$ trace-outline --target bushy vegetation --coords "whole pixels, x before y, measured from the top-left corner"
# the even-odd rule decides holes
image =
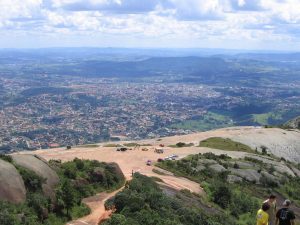
[[[214,137],[210,138],[209,138],[200,142],[199,146],[202,147],[206,147],[211,148],[224,150],[231,151],[236,151],[249,152],[253,153],[255,151],[248,146],[239,142],[236,142],[228,138]]]
[[[0,159],[2,159],[3,160],[11,163],[13,161],[11,156],[9,155],[4,154],[0,154]]]
[[[174,145],[170,145],[169,147],[177,148],[186,147],[190,147],[195,145],[193,143],[189,143],[179,142]]]
[[[20,166],[16,166],[23,179],[27,191],[27,195],[25,203],[17,205],[1,201],[0,202],[0,225],[39,225],[43,224],[50,225],[63,225],[69,220],[84,216],[90,212],[89,208],[81,203],[81,200],[85,197],[91,196],[98,192],[114,190],[122,186],[124,182],[124,177],[117,165],[113,164],[102,163],[97,161],[81,160],[77,158],[70,162],[62,163],[59,161],[50,161],[50,165],[56,170],[60,178],[60,182],[56,190],[56,194],[53,200],[43,195],[42,184],[46,181],[35,173]]]
[[[172,172],[176,175],[186,177],[201,184],[207,194],[206,202],[220,208],[225,214],[235,219],[238,225],[251,225],[255,223],[255,214],[264,198],[273,192],[278,192],[286,198],[292,199],[300,207],[300,191],[299,193],[300,178],[293,178],[286,174],[285,179],[280,182],[272,179],[264,174],[262,174],[259,184],[243,179],[244,182],[228,183],[228,177],[232,169],[241,169],[239,164],[236,160],[231,158],[226,155],[216,155],[212,153],[203,153],[189,156],[181,160],[175,161],[166,161],[158,163],[157,166]],[[244,157],[244,163],[250,163],[259,170],[272,175],[275,170],[274,166],[253,157]],[[217,163],[230,170],[217,172],[209,168],[210,163]],[[198,171],[199,161],[201,166]]]
[[[122,145],[118,144],[113,144],[112,143],[104,145],[104,147],[122,147]]]
[[[300,206],[300,178],[291,178],[290,180],[283,185],[281,186],[279,190],[285,195],[289,198],[294,200],[297,205]]]
[[[134,147],[138,145],[138,144],[133,142],[131,143],[124,143],[123,145],[127,147]]]
[[[101,191],[108,190],[113,190],[118,188],[122,186],[124,181],[124,177],[122,173],[118,169],[117,164],[109,164],[101,162],[94,160],[81,160],[76,157],[73,161],[62,163],[59,161],[50,161],[50,164],[55,168],[57,168],[57,172],[60,177],[61,181],[69,180],[76,189],[80,197],[86,197],[94,194]]]
[[[228,183],[227,178],[229,174],[227,171],[220,172],[216,172],[208,168],[205,168],[200,171],[193,169],[197,166],[198,160],[213,160],[224,166],[228,166],[231,158],[226,155],[222,155],[218,156],[212,153],[201,154],[193,155],[178,161],[166,161],[157,164],[164,169],[171,171],[177,175],[186,177],[197,182],[199,182],[207,194],[207,201],[212,203],[223,212],[225,216],[232,218],[239,224],[251,225],[255,223],[255,212],[259,209],[262,196],[267,195],[267,192],[263,192],[261,187],[253,185],[249,182],[237,183]]]
[[[116,212],[110,219],[103,223],[105,225],[137,225],[141,224],[148,225],[222,225],[220,224],[232,225],[236,224],[230,217],[222,213],[217,213],[213,215],[210,215],[204,212],[199,208],[192,205],[188,207],[179,200],[174,197],[166,196],[152,178],[147,177],[137,173],[136,172],[132,181],[131,181],[126,189],[120,193],[116,195],[114,199],[110,199],[106,204],[111,206],[114,205]]]
[[[45,180],[34,172],[25,168],[20,166],[16,166],[17,169],[20,174],[21,175],[25,185],[26,189],[29,193],[33,192],[41,192],[42,190],[42,185],[45,181]]]
[[[153,146],[150,144],[143,143],[141,144],[133,142],[129,142],[131,143],[124,143],[123,145],[127,147],[143,146]]]
[[[79,145],[75,147],[84,148],[96,148],[100,146],[101,145],[95,144],[88,144],[84,145]]]
[[[17,165],[14,165],[22,177],[24,182],[27,193],[26,200],[24,203],[17,205],[2,201],[0,201],[0,224],[3,225],[33,225],[48,224],[47,219],[52,213],[53,221],[57,224],[63,224],[66,220],[61,216],[56,216],[54,208],[54,201],[44,195],[42,189],[42,185],[46,180],[39,176],[34,172],[32,171]]]

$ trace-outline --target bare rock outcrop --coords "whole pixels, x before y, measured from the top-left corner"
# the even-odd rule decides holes
[[[262,145],[266,148],[267,152],[272,154],[278,157],[282,157],[290,161],[300,163],[300,130],[285,130],[277,128],[270,128],[266,129],[263,128],[259,129],[250,129],[245,131],[230,138],[235,141],[240,142],[249,146],[253,149],[257,149],[258,151],[262,151]]]
[[[262,175],[255,170],[251,169],[231,169],[231,173],[234,175],[241,177],[250,182],[260,183],[260,179]]]
[[[25,155],[19,154],[21,155],[12,155],[13,160],[16,164],[34,172],[38,175],[46,180],[42,187],[45,195],[53,199],[55,196],[54,188],[57,186],[59,182],[59,178],[55,171],[44,161],[37,157],[33,155]]]
[[[208,168],[214,171],[219,173],[222,172],[226,171],[226,170],[222,165],[218,164],[215,164],[208,166]]]
[[[295,129],[300,129],[300,116],[297,117],[291,120],[284,124],[285,126]]]
[[[7,202],[16,203],[21,203],[25,201],[26,199],[26,191],[24,183],[22,178],[15,167],[10,163],[0,159],[0,200],[9,201]]]

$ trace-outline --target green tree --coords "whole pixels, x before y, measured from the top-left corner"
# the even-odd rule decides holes
[[[45,181],[45,179],[41,177],[34,172],[25,168],[18,166],[17,167],[17,168],[24,181],[26,188],[29,192],[38,192],[42,190],[42,185]]]
[[[64,180],[62,183],[62,184],[57,193],[57,198],[58,204],[62,205],[66,210],[67,216],[70,217],[70,209],[75,205],[76,201],[76,193],[74,189],[69,180]]]
[[[80,170],[84,169],[85,163],[84,165],[84,161],[77,158],[75,158],[74,161],[76,165],[76,167],[79,171]]]
[[[113,214],[111,218],[106,222],[103,224],[108,225],[125,225],[127,224],[127,220],[125,216],[120,214]]]
[[[218,185],[213,193],[213,201],[217,204],[223,208],[227,208],[229,205],[231,201],[232,194],[228,186],[221,184],[219,185]]]
[[[27,205],[34,210],[40,221],[42,221],[48,217],[48,208],[49,202],[47,198],[41,194],[39,193],[34,193],[27,196]]]
[[[0,210],[0,224],[3,225],[19,225],[20,223],[21,222],[17,220],[16,216],[9,212],[7,209],[3,208],[0,206],[1,207]]]

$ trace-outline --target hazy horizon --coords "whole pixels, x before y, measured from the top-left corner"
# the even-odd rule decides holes
[[[112,46],[108,47],[90,46],[70,46],[66,47],[62,46],[54,46],[50,47],[0,47],[0,51],[7,51],[11,50],[14,51],[49,50],[61,50],[65,49],[74,50],[81,50],[79,49],[86,50],[101,50],[124,51],[155,51],[159,52],[160,51],[183,52],[187,52],[202,53],[204,52],[214,54],[212,53],[221,54],[238,54],[242,53],[273,54],[291,54],[300,53],[300,50],[285,50],[263,49],[251,49],[217,48],[189,48],[181,47],[183,48],[173,47],[116,47]]]

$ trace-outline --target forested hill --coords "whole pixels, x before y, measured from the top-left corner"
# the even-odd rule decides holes
[[[58,49],[40,50],[14,51],[0,51],[0,63],[4,69],[4,73],[16,71],[28,76],[34,74],[61,75],[107,78],[113,77],[116,78],[131,79],[153,77],[168,78],[174,81],[210,83],[214,82],[215,84],[227,82],[234,84],[247,80],[266,79],[274,81],[285,81],[284,79],[293,80],[300,80],[298,72],[300,68],[298,61],[298,54],[231,54],[203,54],[192,52],[188,55],[184,54],[158,54],[153,53],[137,54],[133,52],[124,50],[116,53],[97,49]]]

